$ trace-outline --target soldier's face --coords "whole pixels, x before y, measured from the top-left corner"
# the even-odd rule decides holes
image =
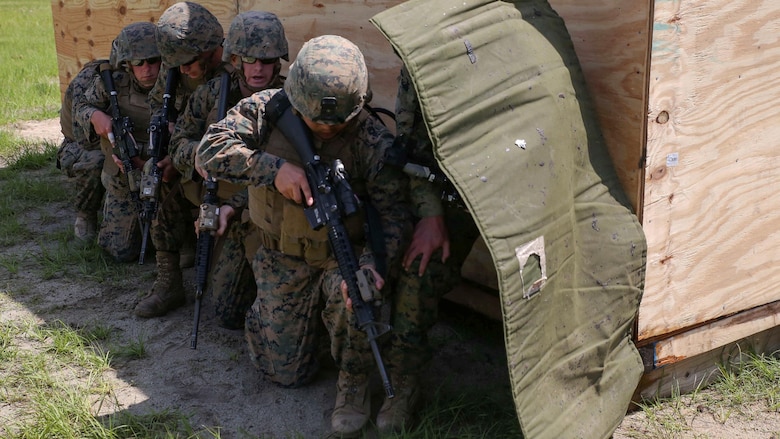
[[[349,122],[345,122],[340,124],[334,125],[329,125],[315,122],[307,117],[303,117],[303,119],[306,124],[311,130],[313,135],[321,140],[329,140],[335,137],[347,126]]]
[[[140,65],[135,65],[137,62],[129,64],[133,74],[141,87],[145,88],[149,88],[153,87],[157,79],[161,64],[159,56],[158,58],[146,60]]]
[[[274,60],[263,60],[256,58],[251,58],[255,62],[251,63],[247,62],[247,60],[243,60],[242,65],[244,76],[248,85],[254,88],[259,89],[267,87],[273,79],[276,66],[279,63],[278,58]]]
[[[200,57],[196,57],[191,61],[185,64],[182,64],[179,68],[181,73],[195,80],[198,80],[204,77],[205,71],[205,63]]]

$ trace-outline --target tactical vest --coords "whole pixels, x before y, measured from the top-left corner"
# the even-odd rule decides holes
[[[122,71],[114,71],[112,75],[114,80],[121,115],[129,117],[133,124],[133,136],[139,148],[139,155],[145,159],[147,158],[145,146],[148,145],[149,139],[148,129],[150,122],[150,107],[147,101],[147,93],[139,91],[130,74]],[[108,151],[107,160],[104,161],[103,171],[111,176],[115,176],[120,172],[118,167],[111,158],[112,147],[107,139],[101,137],[101,147],[104,152]],[[104,111],[110,115],[112,110],[108,107]]]
[[[327,226],[314,231],[304,214],[303,206],[287,199],[271,185],[261,187],[249,186],[249,205],[250,217],[262,232],[262,242],[265,247],[292,256],[301,257],[310,265],[326,268],[335,267],[328,241]],[[350,141],[356,137],[359,126],[368,116],[364,110],[339,136],[325,143],[315,140],[316,152],[324,163],[330,164],[337,158],[342,161],[348,176],[358,176]],[[275,155],[291,163],[302,167],[300,158],[293,146],[279,130],[272,130],[267,141],[265,152]],[[362,209],[344,220],[350,241],[358,256],[365,242],[365,217]],[[361,179],[350,178],[350,183],[355,194],[360,198],[364,198],[367,194],[365,185]]]

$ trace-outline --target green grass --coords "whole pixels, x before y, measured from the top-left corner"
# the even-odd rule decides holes
[[[3,92],[3,103],[0,107],[0,126],[20,120],[38,120],[57,117],[60,105],[59,81],[51,4],[51,0],[0,0],[0,57],[3,61],[0,65],[0,88]]]
[[[768,354],[744,353],[740,362],[719,366],[717,377],[707,386],[702,386],[687,394],[675,393],[669,397],[644,401],[639,406],[645,416],[643,426],[629,431],[629,437],[637,439],[673,438],[705,438],[712,437],[698,431],[692,425],[697,418],[703,416],[711,417],[716,423],[724,424],[732,418],[739,419],[739,423],[749,423],[756,418],[757,412],[776,414],[780,408],[780,353]],[[770,437],[780,437],[780,431],[774,431]]]
[[[0,405],[10,408],[0,420],[0,437],[11,439],[44,438],[85,438],[106,439],[141,438],[220,438],[210,430],[195,431],[184,415],[166,410],[138,415],[125,412],[104,416],[95,416],[94,412],[104,405],[112,403],[115,397],[113,388],[103,374],[111,368],[110,356],[102,351],[95,338],[110,339],[110,330],[100,326],[78,330],[58,321],[51,324],[43,324],[30,320],[0,322]],[[9,299],[0,292],[0,304]]]

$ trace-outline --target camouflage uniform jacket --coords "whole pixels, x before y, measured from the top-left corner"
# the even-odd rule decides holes
[[[84,150],[98,150],[100,147],[100,141],[91,124],[84,126],[73,117],[73,104],[74,96],[80,99],[86,94],[88,89],[92,86],[94,76],[99,73],[99,66],[103,63],[109,62],[107,59],[99,59],[88,62],[71,81],[66,89],[63,99],[60,116],[61,131],[65,139],[76,141]]]
[[[408,161],[430,167],[439,168],[433,153],[432,144],[422,117],[417,95],[405,65],[401,71],[398,82],[399,86],[396,104],[396,131],[398,138],[405,139],[405,145]],[[441,196],[443,189],[442,185],[433,183],[423,178],[417,177],[410,177],[410,200],[416,216],[420,218],[443,215],[444,211]]]
[[[218,121],[218,104],[223,75],[221,74],[197,88],[190,96],[184,112],[179,115],[170,143],[169,151],[173,164],[186,181],[194,171],[195,153],[200,142],[209,125]],[[228,110],[237,104],[243,97],[239,84],[239,74],[231,65],[226,65],[225,70],[229,73],[230,83],[227,101]],[[239,191],[225,203],[235,208],[246,207],[246,191]],[[267,88],[281,88],[283,81],[280,75]]]
[[[112,77],[118,96],[119,109],[121,114],[130,118],[133,125],[133,137],[137,143],[139,149],[138,153],[142,158],[146,158],[144,148],[148,144],[149,136],[148,132],[149,122],[147,115],[148,102],[147,97],[149,90],[139,86],[130,73],[123,70],[112,70]],[[110,96],[99,73],[96,73],[92,78],[92,83],[81,96],[74,96],[73,109],[74,126],[78,125],[85,129],[84,135],[87,136],[86,127],[92,127],[90,120],[95,111],[102,111],[111,116]],[[105,161],[104,168],[110,175],[115,175],[120,171],[111,159]],[[101,145],[108,158],[111,153],[111,147],[107,140],[101,138]]]
[[[266,143],[272,129],[264,118],[265,105],[280,90],[264,90],[240,101],[238,105],[229,111],[225,119],[209,127],[197,151],[198,159],[203,168],[217,178],[248,186],[273,186],[279,168],[285,163],[284,159],[264,151]],[[345,128],[342,132],[351,132],[352,139],[334,139],[329,142],[314,141],[314,147],[324,156],[330,142],[335,143],[347,140],[353,157],[353,170],[345,163],[352,188],[362,187],[370,203],[379,211],[384,234],[388,264],[397,256],[408,217],[406,198],[408,191],[408,177],[397,167],[385,165],[384,161],[393,145],[393,135],[374,117],[359,117],[353,119],[354,126]],[[360,265],[371,263],[373,258],[366,248],[360,256]]]

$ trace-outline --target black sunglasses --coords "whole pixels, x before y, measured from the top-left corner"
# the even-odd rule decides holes
[[[132,66],[136,66],[137,67],[142,66],[145,64],[156,64],[161,62],[161,57],[155,57],[151,58],[143,59],[130,60],[129,62]]]
[[[277,58],[263,59],[255,57],[247,56],[241,56],[240,58],[243,63],[249,64],[253,64],[259,60],[261,64],[266,65],[271,65],[277,63],[279,59],[277,56]]]

